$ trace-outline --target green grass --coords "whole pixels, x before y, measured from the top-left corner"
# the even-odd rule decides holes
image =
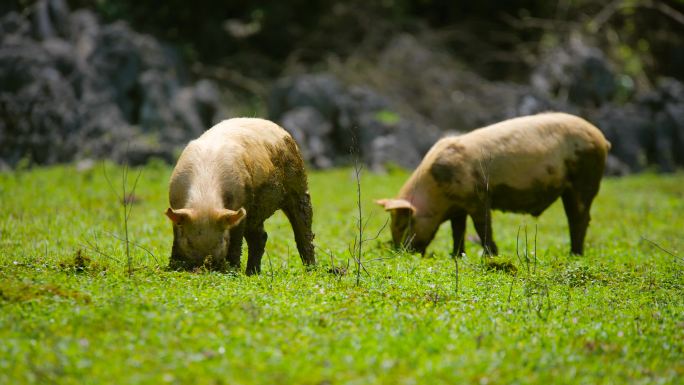
[[[480,247],[468,241],[468,254],[456,264],[448,256],[451,245],[449,224],[444,224],[425,258],[394,252],[386,246],[390,236],[387,229],[365,246],[366,269],[357,287],[353,262],[345,276],[328,274],[331,264],[346,266],[356,230],[355,185],[351,169],[310,174],[310,188],[314,204],[318,271],[303,271],[286,218],[278,213],[267,222],[268,242],[260,276],[165,271],[172,238],[170,225],[164,214],[170,167],[153,164],[143,169],[129,223],[131,240],[150,251],[132,248],[133,275],[128,276],[124,244],[112,235],[122,235],[121,207],[103,175],[101,165],[83,173],[70,166],[0,174],[0,384],[166,383],[217,384],[459,384],[537,383],[541,384],[684,383],[684,176],[645,175],[605,180],[592,212],[585,257],[567,256],[569,244],[564,214],[559,201],[537,220],[528,216],[494,213],[494,234],[502,254],[495,266],[483,264]],[[408,175],[398,170],[388,175],[363,174],[363,218],[369,218],[366,235],[371,239],[386,220],[385,213],[371,203],[373,198],[392,197]],[[517,231],[523,244],[526,225],[530,264],[516,254]],[[119,190],[121,169],[110,165],[108,173]],[[642,236],[678,255],[678,260],[643,240]],[[537,256],[533,256],[535,228]]]

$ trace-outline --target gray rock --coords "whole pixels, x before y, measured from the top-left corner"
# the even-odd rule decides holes
[[[70,40],[74,45],[77,57],[80,62],[85,62],[91,55],[95,48],[97,37],[100,31],[100,26],[96,15],[90,11],[86,10],[76,10],[71,16],[70,28],[68,33]]]
[[[166,124],[174,120],[174,113],[171,103],[169,103],[175,90],[169,87],[171,83],[164,73],[152,69],[148,69],[141,73],[137,83],[137,88],[141,94],[137,112],[137,116],[133,116],[129,121],[139,125],[144,132],[157,131],[163,130]]]
[[[290,132],[299,145],[301,149],[304,159],[317,168],[326,168],[332,166],[332,162],[328,157],[333,151],[332,147],[329,142],[328,137],[332,130],[332,124],[323,117],[324,116],[311,106],[295,107],[283,115],[281,121],[283,128]]]
[[[329,74],[324,73],[322,74],[304,75],[284,78],[278,81],[271,92],[268,102],[269,117],[274,120],[280,120],[281,116],[291,109],[296,107],[309,106],[317,110],[328,120],[334,120],[339,112],[337,98],[343,91],[343,86],[335,77]]]
[[[662,171],[671,172],[675,170],[677,166],[684,166],[684,84],[674,79],[669,78],[665,78],[660,80],[655,91],[643,98],[642,103],[651,109],[656,127],[655,134],[656,160]]]
[[[228,115],[216,85],[206,80],[193,84],[185,81],[185,71],[174,51],[150,36],[134,32],[123,22],[101,25],[93,13],[82,10],[71,13],[64,0],[40,0],[25,14],[10,13],[0,19],[0,161],[11,166],[24,159],[36,164],[47,164],[87,158],[106,158],[134,163],[145,162],[153,156],[172,161],[173,150]]]
[[[203,126],[207,128],[214,125],[222,120],[230,118],[230,113],[224,106],[221,99],[221,94],[217,85],[213,82],[206,79],[200,79],[194,86],[193,92],[195,103],[195,107]]]
[[[194,137],[198,136],[207,129],[224,119],[230,118],[230,114],[223,106],[220,93],[217,86],[209,80],[204,79],[198,81],[194,86],[184,87],[179,89],[173,94],[172,103],[172,107],[175,119],[178,124],[173,127],[166,127],[163,133],[166,137],[172,141],[178,142],[189,133]]]
[[[279,81],[271,94],[269,106],[273,109],[269,115],[278,121],[299,143],[305,158],[313,167],[324,168],[349,161],[356,156],[373,169],[380,170],[389,162],[406,167],[415,167],[423,156],[440,135],[439,129],[435,126],[418,119],[409,119],[397,113],[391,101],[370,88],[358,86],[343,87],[340,81],[328,74],[293,76]]]
[[[672,140],[673,156],[675,162],[679,167],[684,166],[684,98],[678,103],[674,103],[668,104],[665,108],[665,112],[669,118],[671,123],[673,126],[673,136]]]
[[[27,36],[30,34],[31,26],[29,22],[17,12],[10,12],[0,18],[0,41],[17,36]]]
[[[187,131],[196,137],[198,136],[208,128],[204,123],[202,118],[194,105],[195,101],[195,96],[193,87],[183,87],[175,93],[171,104],[178,123],[187,128]],[[171,131],[167,128],[163,135],[167,136],[171,141],[181,141],[184,135],[182,131],[176,130]]]
[[[605,169],[605,175],[612,176],[624,176],[630,174],[631,170],[628,166],[614,155],[609,153],[606,160]]]
[[[308,106],[294,108],[283,115],[281,120],[283,128],[289,131],[297,141],[305,142],[308,137],[318,137],[328,135],[332,130],[332,124],[324,118],[322,114],[318,112],[315,108]]]
[[[419,164],[422,158],[422,154],[409,143],[402,142],[401,138],[396,135],[388,134],[390,135],[380,136],[374,139],[371,144],[371,150],[368,159],[368,163],[371,169],[376,172],[384,172],[387,165],[392,164],[398,165],[409,169],[414,168]]]
[[[631,104],[623,106],[606,105],[594,116],[589,118],[596,126],[602,130],[607,140],[611,142],[611,148],[610,153],[615,156],[628,167],[631,172],[638,172],[647,166],[647,153],[652,131],[650,116],[648,111],[635,104]]]
[[[531,84],[537,91],[558,99],[563,102],[568,101],[578,106],[585,107],[595,107],[600,106],[611,101],[617,88],[615,77],[610,65],[602,51],[588,43],[586,39],[572,35],[568,42],[554,47],[545,54],[531,77]]]

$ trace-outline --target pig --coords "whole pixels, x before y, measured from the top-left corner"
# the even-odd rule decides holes
[[[390,213],[392,238],[395,246],[404,246],[411,250],[424,253],[441,223],[448,220],[452,223],[453,255],[460,256],[465,253],[464,241],[467,215],[471,217],[486,254],[497,255],[498,249],[494,241],[491,225],[491,209],[530,214],[537,217],[557,199],[561,197],[569,227],[572,254],[582,255],[586,233],[590,220],[590,206],[598,192],[610,144],[597,127],[579,117],[564,113],[550,112],[507,120],[458,136],[442,138],[432,147],[394,199],[383,199],[375,201]]]
[[[248,247],[246,275],[259,273],[267,237],[263,222],[279,209],[283,211],[291,224],[300,257],[305,266],[315,266],[312,226],[312,209],[304,164],[297,145],[289,133],[271,121],[254,118],[236,118],[222,121],[188,144],[181,154],[170,178],[169,191],[169,207],[165,213],[172,222],[174,236],[169,265],[171,269],[193,269],[203,266],[222,271],[228,266],[232,269],[240,269],[242,237],[246,240]]]

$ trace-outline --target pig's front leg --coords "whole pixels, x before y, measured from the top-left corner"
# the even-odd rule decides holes
[[[235,227],[230,230],[230,241],[228,249],[227,260],[229,269],[237,271],[239,270],[240,266],[242,248],[243,234],[244,236],[245,223],[244,222]]]
[[[457,257],[461,257],[465,252],[465,244],[466,220],[467,216],[466,212],[458,212],[451,216],[450,220],[451,224],[452,231],[453,245],[453,251],[452,256]]]

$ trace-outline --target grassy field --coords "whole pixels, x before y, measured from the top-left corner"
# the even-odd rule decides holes
[[[425,258],[388,249],[389,229],[364,245],[364,268],[358,286],[353,262],[344,276],[327,273],[331,265],[346,267],[356,231],[356,192],[352,169],[310,174],[319,270],[304,272],[286,219],[280,212],[266,223],[269,239],[260,277],[208,272],[186,273],[165,271],[173,235],[166,216],[169,167],[154,163],[142,169],[128,226],[132,243],[130,273],[125,249],[121,203],[105,178],[102,164],[86,171],[63,167],[0,174],[0,384],[162,384],[166,383],[211,384],[505,384],[618,384],[684,384],[684,175],[668,176],[643,175],[605,181],[593,207],[585,257],[568,256],[569,242],[562,206],[559,201],[537,220],[528,216],[494,213],[494,234],[503,257],[497,262],[511,262],[517,268],[493,269],[480,258],[481,248],[468,240],[468,254],[456,263],[447,255],[451,248],[449,224],[443,225]],[[386,214],[372,204],[373,198],[392,197],[408,174],[398,170],[386,175],[362,175],[363,218],[368,220],[365,236],[372,239],[385,222]],[[117,191],[121,189],[122,170],[109,164],[107,173]],[[137,173],[130,172],[129,186]],[[475,234],[469,222],[468,236]]]

